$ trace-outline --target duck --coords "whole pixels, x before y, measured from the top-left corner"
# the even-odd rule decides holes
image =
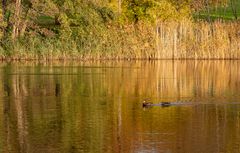
[[[143,107],[149,107],[153,105],[153,103],[149,102],[148,102],[144,100],[142,104]]]
[[[168,107],[172,105],[172,103],[168,102],[162,102],[158,104],[154,104],[150,102],[148,102],[144,100],[142,104],[143,107],[148,107],[155,106]]]

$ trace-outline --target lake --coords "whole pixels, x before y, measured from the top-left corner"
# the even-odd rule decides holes
[[[119,153],[129,152],[134,153],[240,153],[240,61],[179,61],[163,60],[161,61],[123,61],[115,62],[111,61],[81,62],[53,62],[49,63],[33,62],[18,62],[8,63],[4,62],[0,64],[0,153]],[[186,103],[190,105],[163,107],[156,106],[149,108],[143,108],[141,103],[145,100],[157,103],[165,101]]]

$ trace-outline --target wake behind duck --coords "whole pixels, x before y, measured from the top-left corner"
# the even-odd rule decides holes
[[[142,106],[143,107],[148,108],[146,107],[158,106],[163,107],[178,106],[187,106],[202,105],[222,105],[224,104],[227,105],[225,104],[230,105],[240,105],[240,102],[232,102],[216,103],[199,103],[193,102],[195,103],[189,102],[162,102],[155,104],[151,102],[143,101]]]

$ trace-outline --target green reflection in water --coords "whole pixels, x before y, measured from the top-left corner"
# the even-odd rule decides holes
[[[0,121],[1,125],[0,136],[0,152],[5,153],[36,153],[45,153],[108,152],[200,152],[232,152],[240,152],[240,104],[226,104],[232,102],[240,102],[240,70],[238,61],[156,61],[154,62],[111,62],[57,63],[40,64],[30,63],[14,63],[10,64],[2,63],[0,67]],[[141,107],[141,101],[146,98],[154,102],[167,101],[190,101],[196,103],[208,102],[213,104],[165,108],[155,107],[146,110]]]

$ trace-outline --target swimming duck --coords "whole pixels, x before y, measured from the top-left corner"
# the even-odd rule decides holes
[[[168,107],[172,105],[172,103],[168,102],[162,102],[158,104],[154,104],[150,102],[144,101],[143,100],[142,106],[145,107],[155,106]]]
[[[144,100],[142,104],[143,107],[148,107],[153,105],[153,103],[149,102],[148,102]]]

